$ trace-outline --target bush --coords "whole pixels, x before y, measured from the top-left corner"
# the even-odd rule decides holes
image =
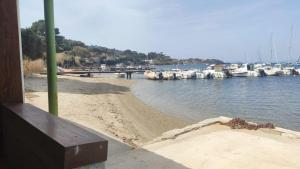
[[[44,61],[41,59],[33,60],[33,61],[27,58],[26,57],[23,61],[23,65],[24,75],[29,75],[33,73],[42,73],[44,69]]]

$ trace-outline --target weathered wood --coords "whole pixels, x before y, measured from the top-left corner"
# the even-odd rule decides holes
[[[21,57],[20,37],[19,34],[20,32],[18,20],[18,15],[17,0],[0,0],[0,60],[0,102],[13,102],[18,103],[23,102],[23,93]]]
[[[67,121],[57,117],[55,117],[29,104],[6,104],[2,106],[2,124],[4,140],[3,144],[4,150],[4,154],[7,159],[9,166],[14,169],[26,168],[35,169],[69,169],[96,163],[100,163],[106,161],[107,157],[107,141],[94,134],[87,131]]]

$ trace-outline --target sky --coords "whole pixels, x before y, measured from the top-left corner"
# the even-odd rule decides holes
[[[253,62],[258,61],[271,62],[276,62],[276,55],[279,61],[296,61],[300,55],[300,0],[54,0],[55,6],[55,26],[59,28],[62,35],[69,39],[78,40],[82,41],[88,45],[96,45],[123,50],[129,49],[145,53],[152,52],[162,52],[174,58],[213,58],[220,59],[227,62]],[[21,27],[30,27],[31,23],[44,17],[42,0],[19,0],[20,6],[20,11]],[[289,57],[289,46],[292,46],[291,57]],[[270,51],[272,47],[275,53],[272,57]]]

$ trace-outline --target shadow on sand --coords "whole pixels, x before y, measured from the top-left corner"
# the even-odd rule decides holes
[[[130,146],[119,141],[115,139],[100,133],[92,129],[86,127],[74,122],[70,121],[70,122],[87,130],[107,140],[108,140],[108,159],[105,163],[106,168],[109,169],[189,169],[189,168],[178,163],[174,161],[149,151],[141,148],[137,149],[134,149]]]
[[[122,94],[122,93],[130,91],[130,88],[123,86],[115,85],[110,83],[98,82],[89,82],[72,79],[67,79],[59,78],[57,82],[58,88],[58,92],[62,93],[83,94],[91,95],[100,94]],[[47,92],[47,79],[45,78],[41,78],[31,77],[25,79],[25,84],[26,92]]]

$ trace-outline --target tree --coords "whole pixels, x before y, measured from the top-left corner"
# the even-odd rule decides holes
[[[45,36],[45,29],[46,31],[45,25],[45,21],[43,20],[39,20],[37,21],[32,23],[31,29],[32,31],[33,32],[38,35],[43,36]]]
[[[88,49],[78,46],[74,46],[76,47],[73,47],[72,53],[74,56],[78,56],[86,58],[86,57],[90,57],[90,51],[89,53]]]
[[[33,60],[44,57],[45,47],[45,39],[39,36],[32,31],[32,29],[28,28],[30,29],[23,29],[21,30],[22,40],[22,48],[23,54],[27,56],[31,59]]]
[[[39,36],[45,37],[46,33],[45,21],[43,20],[39,20],[33,23],[32,24],[31,28],[32,32]],[[56,48],[57,52],[61,52],[65,51],[65,46],[64,41],[65,37],[63,36],[58,35],[60,34],[59,28],[55,28],[55,32],[56,40]]]

